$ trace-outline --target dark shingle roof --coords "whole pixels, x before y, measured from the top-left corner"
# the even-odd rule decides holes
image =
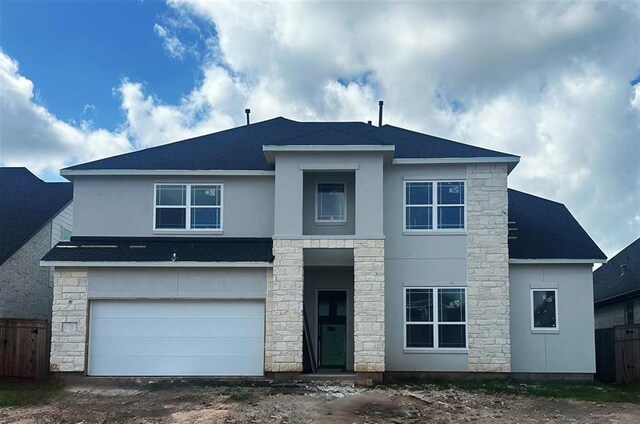
[[[71,183],[48,183],[41,180],[25,168],[16,168],[2,167],[0,171],[0,265],[4,262],[71,201],[73,193]]]
[[[605,304],[620,300],[628,296],[640,296],[640,237],[628,246],[593,273],[594,287],[594,300],[596,304]]]
[[[298,122],[281,117],[177,142],[125,154],[74,166],[66,169],[73,170],[94,170],[98,169],[133,170],[266,170],[272,169],[265,157],[262,145],[306,145],[310,144],[339,145],[357,144],[362,145],[396,145],[396,158],[468,158],[485,157],[518,158],[516,156],[451,141],[387,125],[376,127],[360,122]]]
[[[509,226],[516,229],[509,231],[509,258],[515,259],[606,259],[606,255],[604,254],[563,204],[518,191],[509,189],[508,196],[509,221],[514,223]]]
[[[154,238],[146,237],[72,237],[71,241],[59,243],[43,257],[42,261],[59,262],[169,262],[272,262],[272,238],[250,238],[158,237]]]

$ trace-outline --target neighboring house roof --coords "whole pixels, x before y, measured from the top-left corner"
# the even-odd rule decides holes
[[[70,167],[64,170],[270,170],[274,168],[266,160],[263,150],[263,145],[395,145],[395,158],[505,158],[517,160],[516,156],[456,142],[388,125],[378,127],[359,122],[299,122],[279,117],[273,119],[173,143],[137,151]]]
[[[622,300],[631,297],[640,296],[640,237],[628,246],[602,266],[594,271],[593,275],[594,285],[594,301],[597,306]]]
[[[237,238],[169,237],[156,238],[150,237],[72,237],[70,242],[60,242],[43,257],[42,261],[48,262],[164,262],[272,262],[272,238]]]
[[[73,193],[72,184],[67,182],[53,183],[45,182],[41,180],[25,168],[1,167],[0,172],[0,265],[4,262],[37,233],[42,227],[59,213],[72,199]]]
[[[509,233],[509,259],[517,259],[592,260],[606,260],[606,256],[580,225],[569,211],[563,204],[518,191],[509,189],[508,193]]]

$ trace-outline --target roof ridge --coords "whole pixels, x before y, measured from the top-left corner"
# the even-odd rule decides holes
[[[512,188],[508,188],[508,190],[514,192],[522,194],[528,196],[537,198],[547,202],[553,203],[562,206],[566,208],[566,206],[564,203],[536,195],[518,190]]]

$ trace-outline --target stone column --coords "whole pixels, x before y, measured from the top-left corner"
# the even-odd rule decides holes
[[[302,240],[287,240],[275,239],[273,243],[274,260],[272,278],[268,278],[267,283],[266,313],[265,320],[266,329],[265,334],[265,372],[302,372],[303,336],[303,283],[304,279],[303,270],[303,253]]]
[[[510,328],[508,230],[507,165],[501,164],[467,166],[467,271],[468,281],[467,296],[469,371],[476,372],[510,372]]]
[[[384,248],[384,240],[353,240],[354,252],[354,367],[356,372],[380,373],[385,371],[385,307]]]
[[[87,268],[55,268],[54,273],[51,342],[50,368],[51,372],[83,372],[85,368],[85,358],[87,310],[87,295],[88,273]]]

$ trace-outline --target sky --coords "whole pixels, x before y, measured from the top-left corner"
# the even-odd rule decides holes
[[[385,123],[522,156],[521,161],[509,178],[510,187],[564,203],[609,257],[640,236],[640,2],[459,1],[441,2],[203,2],[192,0],[146,1],[5,1],[0,1],[0,166],[25,166],[47,181],[60,180],[59,168],[242,125],[245,107],[251,108],[252,122],[283,116],[298,120],[377,121],[377,100],[385,100]]]

